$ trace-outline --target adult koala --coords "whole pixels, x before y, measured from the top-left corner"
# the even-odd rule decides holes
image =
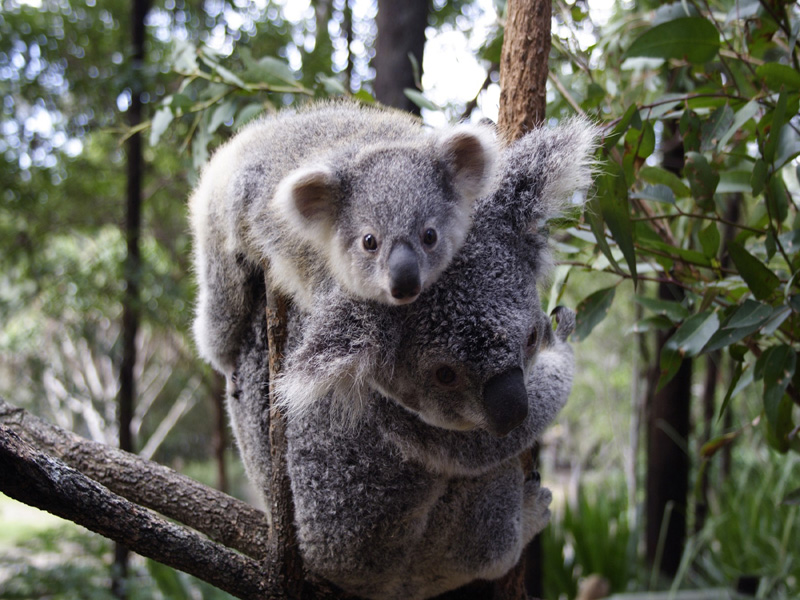
[[[532,445],[565,403],[572,383],[573,357],[566,339],[575,324],[572,311],[558,309],[555,332],[540,306],[536,287],[550,263],[545,223],[577,189],[588,187],[595,130],[583,121],[574,121],[558,129],[535,129],[503,152],[501,182],[495,193],[478,202],[468,240],[440,279],[412,305],[392,307],[345,297],[320,297],[314,311],[293,318],[285,369],[291,383],[283,386],[284,402],[292,414],[287,426],[288,460],[301,551],[308,569],[356,595],[378,599],[425,599],[479,578],[499,578],[516,563],[524,546],[548,522],[550,493],[535,480],[526,480],[518,455]],[[235,374],[229,382],[229,408],[247,472],[267,498],[269,477],[266,342],[263,303],[254,302],[250,331],[241,346]],[[303,380],[319,392],[340,373],[356,392],[355,425],[339,418],[347,402],[344,385],[333,385],[337,392],[309,402],[301,390]],[[298,393],[301,409],[292,411],[293,394]],[[333,357],[336,369],[325,368],[328,356]]]

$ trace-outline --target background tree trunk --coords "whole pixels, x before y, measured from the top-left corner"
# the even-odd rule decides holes
[[[523,0],[508,0],[507,15],[500,67],[500,81],[501,89],[498,128],[507,141],[514,140],[544,121],[546,106],[546,84],[548,76],[548,61],[551,44],[551,1],[531,2]]]
[[[647,409],[647,447],[645,517],[646,524],[645,539],[647,560],[666,576],[674,576],[678,570],[686,539],[687,503],[690,464],[687,445],[689,436],[690,420],[692,365],[691,359],[684,359],[675,377],[659,391],[655,391],[660,375],[660,355],[664,344],[676,331],[673,329],[657,333],[657,353],[652,369]],[[672,131],[665,131],[665,148],[662,166],[677,175],[683,170],[684,160],[683,145],[676,122],[672,122]],[[659,287],[659,297],[666,300],[681,301],[684,296],[682,288],[661,283]]]
[[[420,115],[420,108],[406,97],[404,91],[407,88],[417,89],[417,83],[409,54],[414,57],[420,68],[421,73],[425,40],[425,31],[428,22],[429,8],[429,0],[378,0],[376,52],[372,64],[376,72],[374,84],[375,97],[381,103]]]
[[[127,252],[124,267],[124,273],[126,286],[123,301],[122,328],[122,357],[120,366],[118,406],[119,426],[119,448],[132,453],[135,445],[131,423],[133,418],[136,393],[136,383],[134,379],[134,371],[136,363],[136,337],[139,325],[139,308],[140,240],[143,166],[140,133],[135,133],[128,139],[126,148],[127,168],[127,193],[125,229]],[[132,74],[131,89],[131,102],[128,112],[128,124],[132,129],[142,122],[142,69],[144,61],[145,17],[148,10],[148,0],[133,0],[131,8],[131,70]],[[128,568],[128,549],[119,543],[115,547],[115,555],[112,580],[112,593],[118,598],[126,598],[125,582]]]

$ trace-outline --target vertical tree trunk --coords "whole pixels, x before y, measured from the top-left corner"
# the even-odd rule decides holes
[[[674,576],[679,566],[686,536],[687,499],[690,467],[687,444],[688,440],[691,396],[692,363],[690,359],[683,360],[676,376],[660,391],[655,391],[660,374],[660,354],[664,344],[675,330],[657,334],[657,353],[651,379],[651,392],[648,396],[646,488],[645,512],[646,528],[646,553],[648,560],[667,576]],[[675,122],[668,123],[665,138],[663,167],[677,174],[682,171],[684,162],[683,144]],[[659,298],[679,301],[683,299],[683,290],[666,284],[659,284]]]
[[[551,1],[508,0],[507,17],[500,66],[500,82],[501,88],[498,127],[504,138],[510,142],[544,121],[546,105],[546,84],[548,76],[548,60],[551,44]]]
[[[421,110],[405,96],[404,89],[417,87],[411,61],[409,55],[413,55],[421,70],[425,40],[425,31],[428,20],[430,0],[378,0],[376,53],[372,63],[376,72],[374,88],[376,99],[383,104],[418,114]]]
[[[125,234],[127,254],[124,265],[125,289],[123,300],[122,329],[122,357],[120,366],[118,403],[119,425],[119,448],[134,453],[135,442],[131,426],[133,416],[136,391],[134,372],[136,361],[136,337],[139,325],[139,305],[140,241],[143,167],[140,133],[135,133],[128,139],[126,147],[127,169],[127,188]],[[131,64],[132,68],[131,103],[128,112],[128,124],[132,129],[142,122],[142,68],[144,60],[145,16],[148,9],[147,0],[133,0],[131,7]],[[122,544],[116,544],[112,581],[112,593],[119,598],[126,598],[125,582],[128,564],[128,550]]]

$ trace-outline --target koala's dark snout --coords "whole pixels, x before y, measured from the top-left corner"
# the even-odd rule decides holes
[[[392,297],[399,301],[410,301],[416,298],[421,290],[421,282],[419,266],[416,254],[411,246],[404,242],[399,242],[392,247],[388,260],[388,268],[390,283],[390,290]]]
[[[515,367],[494,376],[488,380],[484,387],[483,396],[484,409],[487,417],[488,431],[500,437],[505,436],[524,421],[528,413],[528,396],[522,369]]]

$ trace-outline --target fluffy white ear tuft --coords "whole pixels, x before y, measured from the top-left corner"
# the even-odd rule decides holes
[[[454,186],[459,194],[470,202],[488,194],[495,185],[497,165],[499,156],[499,147],[494,130],[490,126],[462,124],[454,127],[443,133],[438,141],[440,152],[453,177]]]
[[[325,166],[302,167],[287,175],[278,185],[273,201],[274,208],[286,221],[292,225],[296,232],[311,241],[319,241],[321,235],[326,238],[331,230],[338,211],[337,201],[339,196],[340,182],[334,172]]]

